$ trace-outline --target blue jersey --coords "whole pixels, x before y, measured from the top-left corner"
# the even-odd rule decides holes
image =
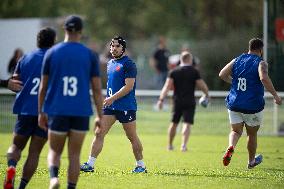
[[[84,116],[89,116],[93,114],[90,96],[90,82],[93,77],[99,77],[99,67],[98,60],[94,53],[91,50],[80,43],[74,42],[64,42],[56,45],[50,49],[49,49],[44,58],[42,73],[44,75],[48,75],[48,83],[46,95],[43,108],[43,111],[49,115]]]
[[[231,88],[229,94],[226,99],[227,108],[233,111],[244,113],[256,113],[262,111],[264,108],[265,103],[263,98],[264,94],[264,88],[262,83],[260,80],[258,70],[259,64],[262,60],[262,58],[256,55],[250,54],[243,54],[236,58],[232,68],[232,83]]]
[[[16,94],[16,97],[13,109],[13,113],[23,115],[34,115],[34,116],[38,115],[38,92],[40,81],[42,64],[43,58],[47,50],[48,49],[38,49],[22,57],[17,65],[15,72],[16,73],[20,75],[20,79],[23,83],[23,87],[21,91]]]
[[[113,59],[110,60],[107,65],[107,73],[108,77],[107,86],[107,97],[111,96],[117,92],[124,86],[125,86],[125,79],[128,78],[136,78],[137,73],[137,69],[135,63],[127,56],[122,57],[122,58],[117,60]],[[133,89],[126,95],[114,101],[110,106],[106,107],[108,109],[123,111],[132,110],[137,110],[137,106],[135,96],[136,80]]]

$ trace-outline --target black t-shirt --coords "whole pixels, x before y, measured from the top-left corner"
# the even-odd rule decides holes
[[[188,105],[188,106],[196,104],[195,99],[194,93],[196,84],[196,80],[201,79],[199,71],[197,70],[192,66],[179,66],[174,69],[170,72],[168,78],[169,76],[172,80],[173,78],[174,90],[174,94],[173,98],[176,104],[177,103],[181,103],[184,105]]]
[[[167,49],[158,49],[155,51],[153,56],[156,61],[156,66],[157,70],[161,71],[162,72],[168,71],[168,66],[167,68],[168,60],[170,53]]]

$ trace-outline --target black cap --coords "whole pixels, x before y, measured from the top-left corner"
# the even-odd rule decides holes
[[[79,16],[71,15],[72,16],[68,16],[65,21],[64,24],[64,29],[66,29],[68,31],[73,31],[71,32],[77,31],[81,31],[83,27],[83,22],[81,18]]]

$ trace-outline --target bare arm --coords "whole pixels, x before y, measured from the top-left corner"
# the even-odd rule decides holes
[[[208,90],[209,92],[207,84],[205,83],[203,79],[198,79],[197,81],[196,79],[196,84],[197,88],[201,90],[205,95],[207,98],[209,97]]]
[[[102,116],[102,109],[103,101],[102,92],[101,81],[100,77],[93,77],[91,83],[92,90],[93,94],[93,98],[96,108],[97,115],[100,119]]]
[[[277,93],[269,76],[268,75],[268,64],[264,61],[263,61],[259,64],[258,69],[259,77],[260,79],[267,91],[269,91],[273,96],[276,104],[280,105],[282,102],[281,98],[279,97]]]
[[[112,95],[114,96],[109,97],[104,100],[104,104],[102,105],[107,106],[111,105],[115,100],[116,100],[126,95],[133,89],[135,81],[135,78],[126,78],[125,81],[125,85],[118,91],[114,94]]]
[[[234,59],[230,62],[220,71],[219,76],[220,78],[226,82],[231,84],[232,82],[232,76],[231,78],[232,71],[232,67],[235,61],[235,59]]]
[[[165,98],[170,90],[173,89],[173,79],[172,79],[168,77],[162,89],[159,99],[157,103],[157,107],[158,105],[159,109],[162,109],[163,103],[164,98]]]
[[[39,88],[38,103],[38,111],[39,115],[38,120],[39,127],[45,130],[47,130],[47,115],[42,112],[43,105],[46,94],[47,87],[48,81],[48,75],[42,75],[40,84]]]

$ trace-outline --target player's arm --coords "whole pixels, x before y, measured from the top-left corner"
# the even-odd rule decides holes
[[[170,90],[174,88],[173,79],[169,77],[168,77],[164,85],[160,94],[160,96],[158,100],[157,105],[159,109],[162,109],[163,103],[164,100]]]
[[[17,92],[21,90],[22,88],[22,82],[18,80],[11,78],[10,78],[6,80],[0,80],[0,86],[3,87],[7,88],[14,92]]]
[[[232,82],[232,78],[231,76],[232,72],[232,68],[235,61],[235,59],[234,59],[230,62],[220,71],[219,76],[220,78],[226,82],[231,84]]]
[[[102,117],[102,112],[103,100],[102,93],[101,78],[99,77],[93,77],[91,81],[91,86],[93,95],[93,99],[96,107],[97,118],[95,120],[95,126],[100,126],[100,121]]]
[[[48,82],[48,75],[42,75],[40,84],[39,88],[38,103],[38,121],[39,127],[45,130],[47,130],[47,115],[42,111],[43,107],[43,105],[46,94]]]
[[[269,91],[273,96],[276,104],[281,105],[282,101],[280,97],[278,95],[268,74],[268,65],[265,61],[261,61],[258,67],[259,79],[260,77],[260,79],[267,91]]]
[[[121,89],[111,96],[105,99],[104,102],[104,106],[108,106],[110,105],[116,100],[120,98],[121,98],[126,95],[133,89],[135,82],[135,78],[126,78],[125,80],[125,84]]]
[[[204,80],[203,79],[200,79],[196,80],[196,87],[204,93],[207,98],[209,97],[209,92],[208,87]]]

